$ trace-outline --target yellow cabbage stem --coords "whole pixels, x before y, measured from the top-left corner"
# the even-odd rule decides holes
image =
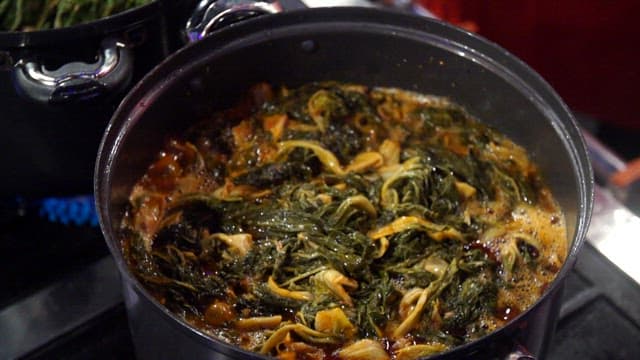
[[[272,190],[267,189],[267,194],[263,191],[258,191],[255,187],[248,185],[241,184],[239,185],[234,184],[231,180],[227,178],[224,185],[221,186],[214,190],[212,196],[219,200],[230,202],[241,201],[247,198],[251,197],[255,198],[266,195]]]
[[[343,338],[350,339],[356,334],[357,329],[349,320],[345,314],[341,309],[336,307],[332,309],[318,311],[315,316],[314,325],[315,329],[321,332],[326,333]]]
[[[400,338],[407,334],[417,323],[423,311],[430,292],[434,283],[432,282],[429,287],[423,290],[419,293],[419,297],[416,304],[403,321],[398,327],[394,329],[393,334],[393,338],[396,339]],[[416,294],[411,294],[412,298]]]
[[[273,329],[279,326],[282,321],[282,315],[275,315],[277,316],[259,317],[254,317],[250,318],[238,319],[235,323],[235,327],[240,330],[249,331],[253,331],[261,329]]]
[[[327,126],[329,121],[326,118],[324,113],[326,109],[327,102],[331,101],[330,98],[331,94],[325,90],[319,90],[312,95],[309,99],[307,103],[307,109],[310,116],[315,123],[317,127],[321,132],[325,132]]]
[[[415,307],[415,305],[424,290],[423,288],[412,288],[404,294],[399,304],[398,310],[399,314],[402,319],[406,319],[407,317]]]
[[[381,344],[376,341],[369,339],[363,339],[341,349],[338,354],[341,359],[348,360],[389,360],[389,356]]]
[[[413,360],[421,358],[435,354],[440,353],[448,349],[446,345],[439,343],[433,343],[429,344],[425,344],[413,345],[402,348],[395,352],[395,358],[398,360]]]
[[[436,328],[440,328],[440,327],[442,323],[442,318],[440,314],[440,302],[439,298],[436,298],[433,302],[433,306],[432,304],[430,319],[432,323]]]
[[[465,199],[468,199],[472,197],[476,194],[476,188],[467,183],[459,181],[455,181],[455,185],[456,189],[461,196]]]
[[[343,182],[341,182],[334,185],[333,186],[334,189],[341,191],[345,191],[347,188],[347,184]]]
[[[231,252],[237,255],[241,256],[245,256],[251,249],[253,245],[252,235],[247,233],[240,233],[231,235],[222,233],[216,233],[211,235],[208,239],[212,239],[219,240],[223,242],[230,248]]]
[[[445,261],[437,256],[432,255],[425,259],[422,263],[424,269],[429,272],[439,277],[444,275],[449,264]]]
[[[327,269],[327,267],[325,266],[320,266],[320,267],[313,269],[309,271],[296,276],[292,278],[290,278],[281,285],[284,286],[289,286],[295,283],[300,280],[304,279],[308,277],[316,274],[322,271]],[[306,238],[304,233],[299,233],[298,236],[301,240]]]
[[[411,216],[404,216],[398,218],[391,223],[377,229],[373,230],[368,233],[369,238],[374,240],[409,230],[417,230],[425,232],[433,239],[437,241],[448,239],[462,240],[462,236],[461,233],[454,229],[447,226],[436,224],[422,218]]]
[[[289,334],[289,332],[296,328],[300,324],[289,324],[281,327],[274,332],[265,342],[261,348],[260,353],[264,354],[268,354],[271,350],[281,343]]]
[[[422,313],[426,310],[426,306],[433,298],[438,296],[451,281],[453,277],[458,270],[457,265],[457,261],[453,260],[443,275],[429,284],[429,286],[420,292],[415,306],[411,310],[410,305],[414,300],[419,291],[414,290],[407,293],[403,298],[400,305],[404,307],[399,308],[399,312],[403,313],[408,309],[410,309],[409,313],[399,326],[395,328],[392,334],[392,339],[397,339],[401,338],[411,331],[417,324],[420,320]]]
[[[516,263],[520,255],[515,238],[509,238],[506,242],[499,247],[500,251],[500,256],[503,268],[503,275],[505,279],[510,280],[511,276]]]
[[[386,166],[399,164],[400,158],[401,148],[400,144],[396,141],[385,139],[379,148],[379,151],[382,156],[384,160],[384,164]]]
[[[315,125],[308,124],[290,119],[289,120],[286,125],[288,130],[298,131],[303,132],[315,132],[319,131],[318,127]]]
[[[340,342],[340,339],[330,334],[326,334],[312,329],[306,326],[301,324],[297,324],[298,326],[293,329],[296,334],[304,340],[311,343],[322,344],[335,344]]]
[[[332,202],[332,196],[324,193],[321,193],[316,196],[316,199],[323,203],[325,205],[326,205]]]
[[[273,276],[270,276],[267,283],[269,289],[275,294],[282,297],[296,300],[309,301],[313,299],[313,295],[309,292],[305,291],[293,291],[289,290],[279,287],[273,278]]]
[[[276,330],[265,342],[261,348],[260,353],[267,354],[274,348],[278,346],[281,342],[287,338],[291,331],[295,332],[295,333],[306,341],[313,343],[328,344],[336,344],[339,340],[331,335],[320,332],[309,328],[301,324],[287,324]]]
[[[537,233],[538,236],[549,228],[549,223],[546,217],[536,217],[534,213],[529,213],[524,211],[525,207],[520,207],[512,212],[514,220],[510,223],[497,225],[486,230],[481,236],[479,240],[484,246],[496,253],[502,265],[503,272],[502,277],[507,280],[511,279],[513,271],[519,261],[522,261],[522,255],[518,247],[518,241],[522,241],[540,251],[542,244],[536,237],[528,233],[531,232]]]
[[[391,188],[397,181],[410,176],[409,171],[417,169],[421,167],[420,161],[420,157],[414,157],[407,160],[400,165],[392,168],[392,172],[390,174],[390,169],[386,167],[380,168],[379,172],[383,172],[382,177],[389,176],[384,182],[381,188],[380,202],[383,207],[388,207],[397,204],[397,193]]]
[[[377,174],[381,177],[383,181],[386,181],[396,174],[402,167],[402,165],[400,164],[392,164],[390,165],[385,165],[377,169]]]
[[[313,277],[314,281],[324,285],[334,294],[345,303],[350,306],[353,306],[353,302],[346,290],[345,291],[344,286],[354,289],[358,287],[358,282],[347,277],[333,268],[328,270],[325,270],[317,274]]]
[[[337,175],[346,175],[335,155],[330,151],[326,149],[319,143],[315,141],[301,140],[291,140],[278,143],[278,148],[280,154],[298,147],[305,148],[313,151],[325,168]]]
[[[337,214],[343,214],[349,208],[354,207],[363,211],[367,213],[371,217],[377,217],[377,210],[369,200],[369,199],[362,195],[355,195],[357,196],[352,196],[344,200],[340,205],[336,211]]]
[[[381,258],[386,252],[389,247],[390,243],[388,239],[384,236],[377,239],[374,239],[374,241],[377,240],[381,243],[378,249],[378,253],[374,255],[374,258]]]
[[[378,168],[383,165],[384,161],[383,156],[378,152],[369,151],[357,154],[350,163],[344,170],[347,172],[354,172],[359,173],[364,172],[372,168]]]

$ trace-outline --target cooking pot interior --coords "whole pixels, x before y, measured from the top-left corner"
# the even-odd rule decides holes
[[[526,83],[510,69],[469,47],[446,39],[448,27],[439,26],[426,30],[434,33],[374,24],[356,26],[346,22],[318,22],[249,33],[223,45],[213,36],[180,55],[166,66],[166,74],[159,73],[152,76],[148,92],[128,100],[133,113],[121,130],[125,134],[114,160],[111,177],[113,193],[112,218],[119,219],[128,192],[158,151],[169,134],[178,134],[195,121],[200,120],[212,111],[231,106],[253,83],[262,82],[293,87],[312,81],[333,80],[377,86],[395,87],[446,97],[464,106],[472,115],[498,129],[526,148],[540,168],[566,215],[570,239],[574,238],[579,212],[584,167],[570,139],[580,142],[579,136],[572,134],[572,119],[563,107],[544,98],[549,89]]]

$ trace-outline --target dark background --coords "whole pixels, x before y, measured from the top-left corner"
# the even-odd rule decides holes
[[[640,1],[634,0],[562,0],[421,0],[416,1],[439,17],[475,32],[499,44],[522,59],[546,79],[573,110],[594,120],[593,131],[626,159],[634,158],[640,155],[638,140],[640,136],[640,115],[638,111],[640,75]]]

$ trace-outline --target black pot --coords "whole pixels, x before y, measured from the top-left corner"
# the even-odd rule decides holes
[[[592,175],[581,134],[567,108],[551,87],[527,66],[504,50],[474,35],[440,22],[414,16],[368,9],[343,8],[303,10],[261,17],[228,27],[182,50],[163,63],[138,84],[123,102],[110,122],[101,146],[96,167],[95,192],[102,229],[122,276],[126,304],[136,350],[140,358],[160,359],[262,358],[212,338],[191,327],[154,300],[129,271],[122,256],[117,233],[132,186],[145,171],[169,135],[181,132],[206,113],[229,106],[252,84],[263,81],[291,86],[322,80],[335,80],[372,85],[395,87],[448,97],[465,107],[471,114],[500,130],[525,147],[540,167],[566,216],[570,251],[563,268],[536,304],[509,322],[505,327],[476,341],[442,354],[436,358],[502,358],[519,346],[542,357],[552,335],[564,279],[573,266],[586,233],[592,205]]]
[[[61,29],[27,32],[0,32],[0,105],[3,110],[0,116],[0,151],[3,155],[4,172],[0,180],[0,196],[20,194],[30,196],[91,192],[92,177],[96,151],[106,125],[117,105],[132,85],[179,46],[179,28],[187,19],[185,8],[194,6],[195,0],[158,0],[146,5],[88,23]]]

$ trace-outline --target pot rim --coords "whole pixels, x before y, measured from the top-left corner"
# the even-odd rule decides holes
[[[57,29],[50,29],[31,31],[0,31],[0,49],[7,48],[22,48],[34,46],[49,46],[53,43],[60,41],[68,42],[80,39],[84,39],[95,36],[101,36],[121,30],[129,27],[133,27],[158,14],[158,10],[165,6],[162,0],[154,0],[147,4],[128,9],[124,11],[105,17],[88,22],[74,25]]]
[[[555,119],[552,123],[565,146],[573,163],[577,181],[579,205],[576,212],[576,227],[568,254],[559,272],[535,303],[500,328],[474,341],[454,347],[436,356],[446,356],[467,351],[478,343],[502,336],[515,328],[523,317],[539,306],[549,295],[559,290],[564,280],[573,267],[585,239],[593,205],[593,174],[582,135],[572,114],[553,88],[538,74],[522,61],[504,49],[482,37],[439,20],[369,8],[345,8],[304,9],[250,19],[217,31],[199,42],[190,45],[173,54],[142,79],[129,93],[120,105],[111,119],[101,142],[95,169],[94,190],[101,228],[111,252],[124,279],[133,284],[134,289],[155,305],[154,310],[159,311],[176,322],[175,326],[207,346],[216,345],[216,351],[261,359],[265,357],[212,337],[182,320],[153,298],[130,272],[116,244],[112,239],[116,239],[109,207],[111,168],[124,135],[143,111],[137,104],[142,103],[149,104],[160,93],[183,75],[200,67],[217,54],[223,53],[239,41],[266,39],[278,31],[297,26],[308,27],[325,23],[379,26],[406,36],[418,34],[435,38],[447,49],[465,50],[460,55],[479,59],[502,72],[547,108],[546,115]],[[428,34],[431,28],[447,32],[447,36]],[[269,35],[255,33],[261,29],[269,29]]]

